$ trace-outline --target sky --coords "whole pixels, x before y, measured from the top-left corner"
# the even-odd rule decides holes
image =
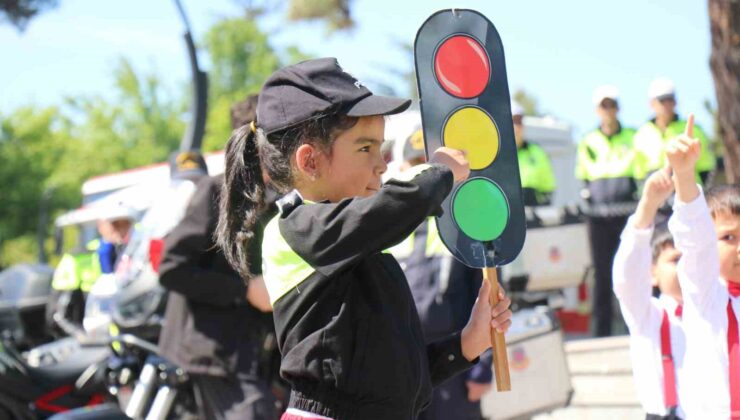
[[[435,11],[451,7],[476,9],[492,20],[503,40],[510,92],[523,89],[538,99],[541,110],[573,125],[574,139],[597,125],[591,98],[594,87],[606,83],[616,85],[620,91],[621,119],[627,126],[639,126],[651,117],[646,90],[653,77],[670,77],[676,83],[679,113],[696,112],[698,122],[710,133],[714,125],[704,107],[704,100],[716,101],[709,65],[710,39],[706,0],[559,0],[482,0],[478,1],[398,0],[354,0],[352,11],[358,25],[353,30],[328,34],[323,25],[312,23],[287,23],[279,12],[260,20],[260,27],[272,36],[270,42],[277,48],[293,45],[314,56],[336,56],[344,68],[372,88],[382,82],[403,90],[403,83],[389,74],[388,68],[409,70],[413,64],[397,43],[412,43],[419,27]],[[59,105],[67,95],[108,93],[113,85],[112,72],[121,56],[130,59],[139,71],[153,71],[165,78],[170,89],[182,88],[189,77],[182,23],[171,0],[131,0],[125,1],[61,0],[58,8],[39,15],[22,33],[6,23],[0,26],[0,114],[7,114],[20,105]],[[242,14],[239,3],[232,0],[183,0],[196,42],[217,19]],[[207,56],[199,55],[207,71]]]

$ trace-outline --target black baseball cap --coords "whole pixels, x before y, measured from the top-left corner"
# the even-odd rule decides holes
[[[256,125],[268,134],[285,129],[320,116],[331,114],[341,114],[355,117],[396,114],[404,111],[410,106],[412,100],[375,95],[354,77],[342,69],[335,58],[320,58],[306,61],[279,69],[270,76],[261,89],[258,101]]]

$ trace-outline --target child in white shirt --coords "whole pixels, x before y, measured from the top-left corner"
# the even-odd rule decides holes
[[[676,270],[676,266],[681,254],[674,246],[672,237],[665,227],[654,228],[654,220],[658,210],[673,191],[673,183],[667,168],[652,174],[647,180],[636,211],[627,221],[613,265],[614,290],[630,333],[630,347],[634,380],[639,398],[648,419],[672,419],[686,418],[681,407],[684,388],[679,385],[684,382],[683,359],[685,351],[685,342],[681,319],[682,297]],[[652,298],[652,286],[660,290],[660,298]]]
[[[674,236],[676,247],[683,253],[678,265],[678,275],[684,298],[684,329],[688,346],[684,361],[687,380],[684,384],[691,397],[681,402],[688,419],[740,419],[740,349],[738,345],[738,316],[740,312],[740,216],[740,186],[731,184],[708,191],[706,198],[695,180],[694,170],[700,151],[699,140],[692,137],[693,116],[689,116],[685,134],[670,142],[666,149],[666,156],[672,169],[676,195],[673,214],[669,222],[669,228]]]

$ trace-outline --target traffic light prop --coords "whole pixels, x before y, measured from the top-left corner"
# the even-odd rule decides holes
[[[466,265],[482,269],[485,280],[491,283],[491,304],[498,303],[498,279],[496,267],[513,261],[523,246],[526,231],[520,179],[502,42],[493,24],[477,11],[464,9],[450,9],[437,12],[428,18],[418,31],[414,46],[415,60],[426,152],[428,157],[438,148],[444,146],[467,151],[471,172],[468,179],[456,185],[443,203],[444,214],[436,219],[442,241],[455,257]],[[492,342],[497,389],[501,391],[511,390],[505,341],[503,335],[492,330]]]

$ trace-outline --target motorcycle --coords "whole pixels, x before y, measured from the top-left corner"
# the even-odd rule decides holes
[[[118,404],[110,403],[94,407],[84,407],[58,414],[50,419],[54,420],[111,419],[138,419],[155,420],[178,419],[197,419],[197,396],[187,373],[178,366],[160,355],[157,346],[130,334],[123,334],[110,339],[111,354],[107,363],[106,373],[108,392],[116,397]]]
[[[76,407],[97,405],[107,400],[107,392],[104,384],[105,366],[109,353],[108,348],[101,343],[82,343],[75,338],[70,337],[32,349],[30,357],[25,357],[13,347],[12,343],[7,340],[0,341],[0,418],[24,419],[47,418],[53,415]]]
[[[19,264],[0,272],[0,330],[5,341],[12,344],[14,348],[23,350],[50,341],[51,337],[45,325],[45,318],[46,304],[50,291],[53,272],[52,268],[44,264]]]

